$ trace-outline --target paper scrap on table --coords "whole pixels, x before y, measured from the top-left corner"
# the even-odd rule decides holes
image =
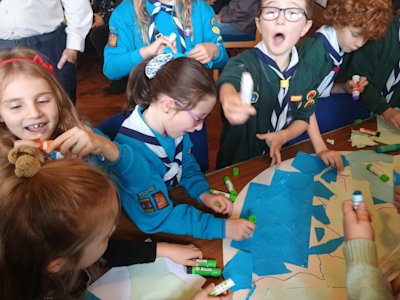
[[[355,130],[352,130],[351,136],[350,138],[351,142],[351,146],[354,147],[359,148],[363,148],[367,146],[375,146],[379,144],[374,141],[374,137],[366,134],[361,133]]]
[[[89,291],[98,297],[103,300],[126,300],[130,299],[131,291],[130,275],[127,267],[115,267],[117,268],[112,268],[98,279],[91,285],[88,288]]]

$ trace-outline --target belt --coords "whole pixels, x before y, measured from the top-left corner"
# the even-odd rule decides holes
[[[47,33],[30,37],[12,40],[6,40],[0,39],[0,49],[12,49],[18,47],[25,47],[29,48],[35,45],[46,42],[52,40],[57,37],[60,33],[64,32],[66,25],[62,24],[55,30],[49,33]]]

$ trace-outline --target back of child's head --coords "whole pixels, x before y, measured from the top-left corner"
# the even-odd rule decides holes
[[[142,39],[147,43],[149,43],[148,33],[148,29],[150,21],[150,16],[146,9],[145,5],[147,1],[145,0],[134,0],[133,3],[135,11],[135,15],[141,31]],[[192,29],[192,21],[191,19],[193,2],[199,0],[175,0],[174,5],[176,10],[177,16],[181,21],[185,28]]]
[[[157,101],[161,95],[165,95],[174,99],[178,100],[184,104],[186,109],[194,107],[199,102],[211,97],[216,98],[217,93],[215,83],[209,72],[201,63],[194,59],[185,57],[180,57],[170,60],[159,68],[154,77],[150,79],[145,73],[146,66],[152,63],[152,59],[145,60],[133,69],[129,77],[127,89],[128,101],[126,110],[132,110],[136,104],[146,108],[153,102]]]
[[[0,299],[39,299],[44,296],[52,296],[56,299],[71,299],[68,295],[77,283],[77,276],[80,272],[76,269],[85,248],[101,230],[115,222],[119,207],[116,197],[116,191],[113,185],[102,172],[84,161],[76,159],[46,161],[37,174],[29,178],[17,177],[12,171],[13,165],[9,164],[10,169],[9,176],[1,182],[0,198]],[[54,274],[48,271],[49,262],[58,258],[66,258],[65,263],[59,273]]]
[[[42,57],[37,52],[27,49],[17,48],[13,50],[5,52],[0,52],[0,103],[2,100],[2,92],[16,77],[21,75],[29,77],[34,77],[44,79],[49,85],[53,93],[54,93],[59,113],[59,122],[54,133],[54,138],[69,129],[80,124],[77,112],[71,101],[51,70],[51,65],[44,62]],[[11,134],[4,123],[0,123],[0,137],[4,138],[6,136]]]
[[[306,17],[308,20],[312,20],[314,0],[304,0],[304,7],[306,15]],[[259,0],[258,2],[257,17],[260,17],[262,9],[262,8],[266,6],[265,4],[266,0]]]
[[[373,40],[382,38],[385,33],[387,28],[391,22],[392,18],[392,5],[390,0],[330,0],[327,8],[324,14],[326,24],[337,28],[341,28],[349,26],[360,29],[362,37],[366,40]]]

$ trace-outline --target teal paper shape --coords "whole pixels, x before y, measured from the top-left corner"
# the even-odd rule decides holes
[[[326,225],[331,223],[330,222],[329,217],[327,216],[325,208],[323,205],[317,205],[312,207],[312,213],[315,218],[322,223]]]
[[[326,243],[311,247],[310,250],[309,254],[311,255],[316,254],[328,254],[334,252],[344,241],[344,237],[338,237],[340,238],[333,239],[327,242]]]
[[[252,286],[253,261],[253,259],[250,253],[242,252],[238,252],[227,264],[224,269],[223,275],[225,279],[230,278],[235,282],[235,286],[230,289],[233,291],[244,289],[250,289]]]
[[[328,200],[335,194],[331,191],[324,185],[319,181],[316,181],[314,185],[314,194],[315,196],[324,198]]]
[[[337,169],[335,168],[333,168],[324,173],[321,177],[323,179],[328,183],[335,182],[337,181]]]
[[[294,160],[291,165],[301,172],[314,176],[319,173],[326,168],[326,166],[323,161],[316,156],[304,153],[305,152],[298,152]]]
[[[323,238],[325,234],[325,230],[324,228],[316,227],[315,230],[316,235],[318,243],[319,242],[323,239]]]

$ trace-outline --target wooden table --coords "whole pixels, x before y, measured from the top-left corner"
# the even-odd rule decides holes
[[[146,235],[140,232],[137,228],[128,218],[125,213],[123,214],[113,238],[132,239],[140,240],[150,236],[153,241],[164,241],[180,243],[192,243],[201,249],[205,258],[216,259],[218,268],[223,268],[222,247],[222,240],[218,239],[210,240],[212,241],[197,239],[187,236],[179,236],[167,234]],[[223,180],[224,176],[229,175],[232,179],[236,190],[240,192],[245,185],[257,175],[270,166],[270,159],[264,155],[238,164],[208,173],[206,176],[212,188],[227,191]],[[350,125],[330,132],[323,135],[325,141],[327,138],[335,140],[335,145],[328,145],[330,149],[341,151],[352,151],[357,149],[352,147],[349,141],[352,129],[357,129],[364,127],[372,130],[376,130],[376,120],[373,118],[365,121],[360,125]],[[297,144],[286,147],[281,151],[282,161],[292,158],[300,151],[308,153],[315,153],[310,141],[306,140]],[[171,196],[176,204],[185,203],[189,203],[204,211],[211,212],[206,208],[202,207],[195,201],[191,199],[188,195],[184,193],[183,189],[178,187],[171,191]],[[232,177],[232,169],[236,165],[241,170],[237,177]],[[220,283],[222,278],[208,278],[208,282]],[[371,149],[374,147],[367,147],[366,149]]]

